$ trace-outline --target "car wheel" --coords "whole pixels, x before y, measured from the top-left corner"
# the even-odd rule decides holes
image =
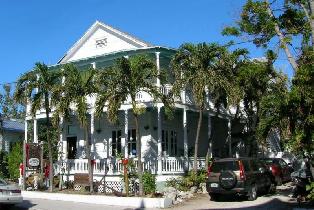
[[[220,195],[216,193],[210,193],[209,196],[210,194],[210,199],[213,201],[218,201],[220,197]]]
[[[249,201],[253,201],[257,199],[257,189],[255,184],[252,184],[250,188],[249,187],[248,198]]]
[[[282,185],[282,178],[280,176],[276,176],[275,179],[276,185],[278,186]]]

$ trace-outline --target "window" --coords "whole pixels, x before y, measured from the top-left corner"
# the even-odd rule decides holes
[[[67,134],[70,135],[75,135],[77,131],[76,128],[76,126],[72,125],[68,125],[67,130]]]
[[[132,130],[128,130],[128,151],[130,156],[135,156],[137,155],[136,142],[136,129],[130,129]]]
[[[164,155],[168,155],[173,156],[177,155],[177,132],[172,130],[170,131],[166,130],[162,130],[162,151]]]
[[[116,155],[121,154],[121,130],[117,130],[119,131],[112,131],[112,156],[118,156]]]

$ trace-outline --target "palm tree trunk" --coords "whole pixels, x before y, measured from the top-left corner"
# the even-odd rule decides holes
[[[90,142],[88,138],[88,129],[87,124],[84,129],[85,131],[86,147],[88,163],[89,182],[90,189],[90,193],[93,193],[94,192],[93,185],[93,166],[91,162],[91,149]]]
[[[212,143],[211,145],[212,138],[210,137],[208,142],[208,146],[206,155],[205,160],[205,168],[207,171],[209,164],[211,150],[212,148],[211,149]]]
[[[50,119],[49,115],[50,111],[49,104],[49,99],[48,94],[45,94],[45,102],[46,120],[46,138],[48,146],[48,150],[49,164],[49,179],[50,183],[49,190],[51,193],[53,190],[53,173],[54,175],[53,166],[52,148],[51,141],[49,132],[50,130]]]
[[[199,115],[198,124],[196,136],[194,148],[194,159],[193,170],[196,175],[197,171],[197,161],[198,151],[198,147],[200,132],[202,121],[203,109],[201,109],[203,108],[199,109]]]
[[[136,114],[134,114],[135,123],[136,129],[136,146],[137,152],[138,164],[137,168],[138,172],[139,184],[139,195],[142,196],[143,196],[144,193],[143,188],[143,181],[142,176],[143,178],[143,171],[141,158],[141,142],[139,130],[138,115]]]

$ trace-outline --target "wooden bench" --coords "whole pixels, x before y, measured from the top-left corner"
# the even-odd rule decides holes
[[[89,175],[84,173],[76,173],[78,174],[74,174],[74,190],[75,190],[79,191],[83,189],[84,191],[86,187],[89,186]]]

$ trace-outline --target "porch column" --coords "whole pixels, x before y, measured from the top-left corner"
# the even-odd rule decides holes
[[[155,52],[156,58],[156,65],[158,73],[158,76],[159,76],[160,72],[160,52]],[[160,85],[160,80],[157,76],[157,87],[161,86]]]
[[[232,148],[231,133],[231,121],[232,120],[228,119],[228,138],[227,136],[229,143],[229,157],[232,157]]]
[[[90,144],[91,142],[91,158],[94,159],[95,159],[95,145],[94,132],[95,128],[94,130],[95,112],[95,111],[92,107],[91,114],[91,125],[90,129],[91,135],[90,140],[91,140]]]
[[[184,140],[184,151],[185,167],[184,165],[186,171],[187,169],[188,171],[189,166],[188,161],[188,144],[187,127],[187,111],[185,107],[183,110],[183,128],[184,134],[183,132]]]
[[[160,174],[162,174],[162,126],[161,111],[161,107],[158,106],[157,115],[158,124],[157,128],[158,126],[157,135],[158,136],[157,138],[158,154],[157,152],[158,156],[158,169],[157,173]]]
[[[128,110],[126,110],[128,109],[124,110],[125,122],[124,133],[124,137],[125,138],[121,139],[122,148],[122,151],[124,151],[124,158],[128,158]]]
[[[208,139],[209,143],[208,150],[209,158],[212,158],[212,141],[211,136],[212,124],[210,112],[208,112]]]
[[[33,139],[33,143],[38,143],[38,130],[37,125],[37,121],[36,117],[33,121],[33,135],[34,133]]]

